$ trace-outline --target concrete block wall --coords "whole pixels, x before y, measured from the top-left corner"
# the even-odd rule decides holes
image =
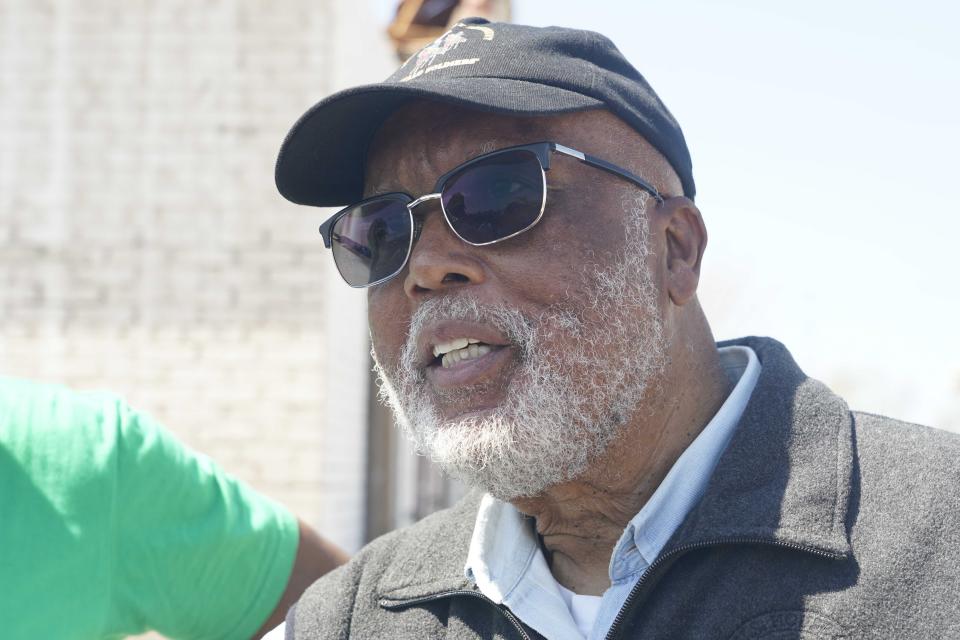
[[[360,6],[326,0],[269,3],[255,0],[85,1],[0,0],[0,372],[62,383],[81,388],[110,388],[159,418],[191,446],[213,457],[230,471],[283,502],[349,549],[361,544],[368,370],[363,295],[340,287],[316,230],[328,211],[298,208],[282,200],[273,186],[273,162],[287,128],[307,107],[341,83],[385,77],[392,63],[381,29]],[[369,44],[359,53],[341,45],[359,37]]]

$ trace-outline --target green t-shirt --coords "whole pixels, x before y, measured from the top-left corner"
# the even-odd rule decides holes
[[[291,571],[298,542],[297,521],[288,510],[260,495],[227,474],[207,458],[189,451],[154,421],[105,393],[77,393],[57,386],[0,378],[0,637],[13,640],[118,638],[152,629],[172,638],[248,638],[262,625],[279,600]]]

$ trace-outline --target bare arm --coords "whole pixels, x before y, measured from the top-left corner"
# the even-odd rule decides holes
[[[254,640],[258,640],[283,621],[288,610],[314,581],[336,567],[346,562],[349,558],[347,553],[319,535],[308,525],[301,520],[299,524],[299,542],[292,570],[285,589],[274,610],[254,636]]]

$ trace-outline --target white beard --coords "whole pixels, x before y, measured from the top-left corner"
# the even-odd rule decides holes
[[[652,382],[657,380],[666,363],[666,348],[653,278],[646,264],[649,233],[644,195],[626,203],[625,246],[610,269],[583,272],[584,290],[596,292],[588,301],[565,300],[533,318],[505,306],[482,305],[464,297],[446,296],[429,299],[418,308],[412,318],[407,342],[397,367],[387,372],[373,353],[381,394],[418,452],[429,456],[447,473],[504,500],[537,495],[550,486],[577,478],[602,454],[636,412]],[[425,323],[446,319],[467,320],[492,325],[506,336],[518,353],[518,365],[503,402],[496,409],[456,419],[442,419],[428,392],[424,373],[414,365],[418,335]],[[584,322],[585,313],[604,321]]]

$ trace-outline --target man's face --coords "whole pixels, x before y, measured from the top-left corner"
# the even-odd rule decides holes
[[[420,206],[414,214],[424,216],[422,232],[405,270],[394,279],[369,290],[369,315],[374,353],[383,390],[401,424],[419,447],[450,473],[503,499],[535,495],[549,486],[580,476],[635,417],[646,392],[657,383],[666,359],[661,316],[663,296],[655,274],[657,261],[649,249],[647,209],[657,204],[633,184],[554,153],[547,177],[549,187],[545,215],[537,226],[516,237],[491,246],[473,247],[459,240],[446,225],[436,203]],[[432,191],[438,176],[478,154],[513,145],[550,139],[645,174],[629,150],[639,137],[612,115],[601,111],[534,119],[510,118],[422,103],[403,109],[386,123],[372,144],[366,183],[367,195],[402,190],[416,197]]]

